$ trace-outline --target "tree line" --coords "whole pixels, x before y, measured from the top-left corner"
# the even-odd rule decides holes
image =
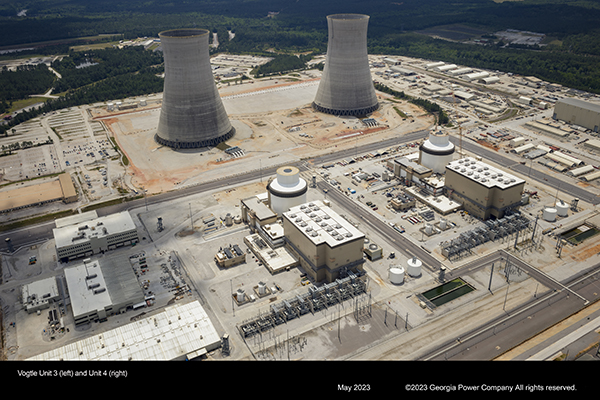
[[[449,118],[446,112],[437,104],[425,99],[419,98],[414,97],[406,94],[402,91],[397,91],[392,89],[387,86],[377,82],[374,85],[376,90],[392,95],[398,99],[405,100],[422,108],[435,116],[439,125],[445,125],[450,122]]]

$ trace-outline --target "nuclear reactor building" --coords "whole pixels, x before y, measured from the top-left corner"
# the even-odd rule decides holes
[[[338,14],[328,16],[328,48],[323,73],[313,105],[317,111],[335,115],[364,115],[375,111],[379,107],[369,67],[367,48],[367,32],[369,16],[357,14]]]
[[[195,148],[215,145],[232,137],[235,131],[229,120],[215,84],[209,60],[209,31],[202,29],[180,29],[166,31],[159,33],[165,62],[165,77],[162,107],[157,132],[155,138],[158,143],[174,148]]]

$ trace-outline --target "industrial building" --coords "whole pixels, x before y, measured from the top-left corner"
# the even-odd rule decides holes
[[[64,272],[70,299],[70,303],[75,325],[96,321],[102,321],[114,314],[120,314],[132,309],[135,305],[145,301],[145,296],[132,268],[128,268],[127,257],[120,257],[116,259],[104,258],[100,260],[85,259],[81,264],[71,267],[65,268]]]
[[[254,196],[240,200],[241,218],[244,223],[248,224],[251,230],[261,229],[262,226],[275,223],[277,221],[278,215],[267,205],[268,195],[266,192],[264,195]]]
[[[406,157],[402,157],[400,158],[394,159],[392,165],[395,176],[403,179],[406,185],[409,186],[413,183],[420,183],[423,179],[432,175],[433,171],[432,169],[424,166]]]
[[[423,142],[419,148],[419,164],[430,169],[435,173],[441,174],[445,173],[445,166],[452,161],[454,156],[455,148],[454,144],[449,141],[449,136],[447,133],[440,131],[432,131],[427,139]]]
[[[365,235],[334,211],[321,200],[293,207],[284,213],[282,218],[286,241],[289,246],[298,256],[301,265],[309,276],[316,282],[332,282],[345,275],[348,271],[362,271],[364,261],[363,256],[363,247]]]
[[[268,198],[269,207],[276,213],[280,215],[294,206],[302,204],[306,202],[306,193],[308,189],[307,182],[300,177],[300,172],[298,168],[291,166],[285,166],[278,169],[275,178],[270,180],[267,186]]]
[[[159,33],[162,49],[164,54],[165,74],[163,97],[158,127],[155,139],[159,144],[174,148],[196,148],[216,145],[232,137],[236,131],[231,124],[217,89],[211,70],[209,54],[209,31],[202,29],[179,29]]]
[[[193,360],[221,347],[221,339],[205,311],[197,300],[189,303],[172,305],[159,313],[89,337],[51,350],[28,359],[32,361],[150,361]]]
[[[56,227],[53,231],[57,256],[60,261],[64,262],[82,257],[86,257],[127,245],[131,245],[139,242],[138,230],[128,211],[112,214],[104,217],[94,218],[95,213],[77,216],[73,219],[69,217],[56,220]]]
[[[566,98],[557,101],[554,108],[553,119],[560,120],[571,124],[575,124],[591,130],[598,133],[600,124],[600,105],[573,98]]]
[[[464,158],[449,163],[446,168],[445,184],[447,196],[462,203],[464,209],[477,218],[484,220],[491,218],[501,219],[509,210],[516,210],[520,205],[525,184],[524,180],[477,160],[470,158]]]
[[[22,286],[21,291],[22,304],[27,313],[32,313],[49,308],[52,303],[58,301],[61,297],[60,292],[59,294],[56,277],[51,277],[33,282]]]
[[[0,213],[12,211],[28,207],[45,204],[56,201],[62,201],[66,203],[71,203],[78,200],[78,195],[69,173],[63,173],[58,176],[58,179],[52,181],[26,186],[20,186],[20,187],[0,192]]]
[[[329,114],[359,116],[371,113],[378,109],[379,105],[370,72],[367,48],[367,32],[369,16],[357,14],[336,14],[327,16],[328,28],[328,42],[327,53],[322,76],[313,104],[315,110]]]
[[[222,248],[217,252],[214,259],[217,264],[220,268],[227,268],[246,262],[246,254],[241,250],[237,244],[229,247]]]

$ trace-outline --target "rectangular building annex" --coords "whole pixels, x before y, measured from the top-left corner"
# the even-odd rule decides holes
[[[298,254],[301,266],[312,279],[317,282],[325,281],[329,283],[341,277],[342,271],[353,271],[362,270],[363,258],[363,247],[365,235],[320,200],[293,207],[282,215],[284,230],[287,243],[293,251]]]
[[[221,347],[221,339],[205,310],[197,300],[183,304],[176,304],[166,308],[161,312],[140,320],[89,337],[40,354],[27,359],[33,361],[154,361],[191,360]]]
[[[564,121],[570,124],[575,124],[591,130],[595,132],[599,132],[600,120],[600,105],[573,98],[568,98],[566,99],[562,99],[556,102],[554,110],[553,118],[559,120]]]
[[[0,191],[0,212],[2,213],[33,206],[35,206],[61,200],[68,204],[78,200],[78,196],[69,173],[63,173],[55,180],[27,186],[22,186],[8,190]]]
[[[139,238],[137,229],[133,220],[128,211],[114,214],[85,221],[79,221],[74,224],[63,225],[60,219],[56,221],[57,228],[54,228],[53,231],[58,259],[63,262],[82,257],[87,257],[126,245],[130,245],[139,242]]]
[[[128,268],[127,257],[123,256],[116,259],[104,258],[100,261],[84,260],[82,264],[64,269],[75,326],[94,321],[101,321],[113,314],[120,314],[132,309],[134,305],[144,301],[145,297],[132,268]]]
[[[521,198],[525,184],[524,180],[480,161],[468,158],[453,161],[446,166],[445,184],[448,197],[462,202],[464,209],[476,217],[485,220],[491,218],[502,218],[508,209],[516,209],[521,203]]]

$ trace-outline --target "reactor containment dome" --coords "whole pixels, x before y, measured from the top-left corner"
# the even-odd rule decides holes
[[[209,56],[209,31],[202,29],[176,29],[159,33],[162,49],[164,54],[165,72],[163,99],[157,132],[155,138],[158,143],[173,148],[196,148],[216,145],[232,137],[236,131],[231,124],[218,92],[212,73]]]
[[[285,166],[279,168],[276,173],[277,175],[275,179],[271,180],[267,186],[270,209],[279,215],[287,211],[292,207],[306,203],[306,195],[308,188],[307,182],[300,177],[300,172],[298,168],[291,166]]]
[[[444,174],[446,165],[452,162],[455,149],[455,145],[450,142],[448,134],[441,131],[432,131],[427,138],[419,148],[419,164],[431,169],[435,173]]]
[[[373,112],[378,109],[379,105],[370,71],[367,50],[367,31],[369,16],[357,14],[336,14],[327,16],[328,26],[328,42],[327,53],[322,76],[313,104],[313,108],[318,111],[333,115],[354,116],[365,115]]]

